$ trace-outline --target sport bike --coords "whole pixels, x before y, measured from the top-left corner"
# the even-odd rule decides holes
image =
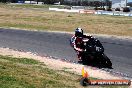
[[[108,68],[112,68],[112,64],[110,60],[104,53],[104,48],[99,40],[95,38],[89,38],[91,39],[85,38],[83,38],[83,46],[84,44],[83,50],[84,50],[81,57],[82,61],[83,64],[95,66],[103,68],[102,67]],[[70,44],[73,48],[73,36],[70,40]]]

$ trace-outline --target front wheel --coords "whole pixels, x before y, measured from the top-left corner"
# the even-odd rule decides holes
[[[113,69],[112,68],[112,64],[109,58],[104,54],[101,56],[103,56],[102,61],[102,63],[105,67]]]

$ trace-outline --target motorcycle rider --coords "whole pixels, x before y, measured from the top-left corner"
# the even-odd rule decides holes
[[[75,35],[72,37],[73,41],[73,47],[76,52],[77,52],[78,60],[79,62],[82,61],[82,57],[81,59],[82,54],[85,49],[84,48],[84,44],[83,39],[85,38],[90,39],[94,37],[90,36],[87,36],[83,34],[83,29],[81,28],[76,28],[75,31]]]

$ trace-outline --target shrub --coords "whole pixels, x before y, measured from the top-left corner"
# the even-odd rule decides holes
[[[124,7],[123,10],[123,12],[130,12],[130,9],[128,7]]]
[[[112,9],[110,8],[108,8],[107,11],[112,11]]]
[[[105,10],[105,8],[102,8],[102,10]]]
[[[105,8],[99,8],[99,10],[105,10]]]
[[[120,11],[120,8],[116,8],[115,11]]]
[[[105,8],[94,8],[94,10],[105,10]]]
[[[94,10],[98,10],[99,9],[95,7]]]

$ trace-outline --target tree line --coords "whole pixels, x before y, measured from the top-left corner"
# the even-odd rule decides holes
[[[57,2],[60,2],[61,5],[65,5],[76,6],[87,6],[100,7],[100,5],[103,9],[105,7],[103,6],[107,6],[111,7],[112,2],[108,0],[102,1],[98,1],[92,0],[94,1],[85,0],[81,1],[83,0],[72,1],[72,0],[71,1],[67,0],[69,1],[65,0],[26,0],[27,1],[33,1],[40,2],[44,2],[46,4],[53,4]],[[17,3],[19,1],[25,1],[25,0],[4,0],[0,0],[0,2],[5,3]]]
[[[19,1],[30,1],[43,2],[46,4],[54,4],[55,2],[64,1],[62,0],[0,0],[0,2],[5,3],[17,3]]]

